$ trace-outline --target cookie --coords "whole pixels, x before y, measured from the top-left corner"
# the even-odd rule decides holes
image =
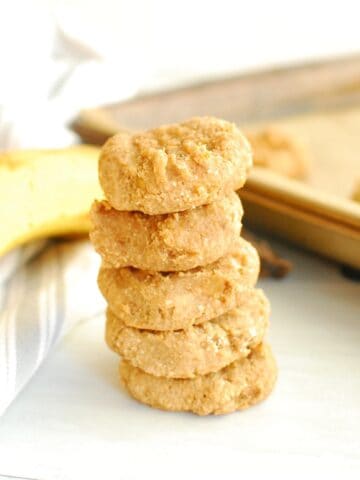
[[[357,202],[360,202],[360,179],[356,184],[352,195],[352,199]]]
[[[269,302],[261,290],[252,289],[242,293],[241,307],[232,310],[219,317],[184,330],[162,332],[147,330],[142,330],[127,326],[108,308],[105,339],[108,345],[114,352],[119,354],[133,365],[152,375],[173,378],[192,378],[196,376],[218,371],[239,358],[248,356],[251,350],[262,341],[268,326],[270,310]]]
[[[232,193],[208,205],[178,213],[151,216],[138,212],[117,211],[106,201],[94,202],[91,211],[92,230],[89,236],[95,248],[105,262],[115,268],[130,266],[144,270],[167,271],[187,270],[213,262],[228,252],[232,244],[240,233],[243,210],[239,199],[236,193]]]
[[[301,179],[306,178],[309,170],[309,160],[308,155],[304,147],[298,139],[290,133],[280,128],[271,126],[257,131],[250,131],[245,133],[251,145],[253,152],[253,157],[254,165],[268,168],[284,176]]]
[[[261,344],[252,351],[248,357],[239,359],[217,372],[189,379],[174,379],[162,377],[156,377],[148,374],[123,359],[120,364],[120,376],[125,387],[132,396],[141,402],[157,408],[173,411],[190,411],[199,415],[222,414],[244,409],[259,402],[268,396],[273,388],[277,377],[277,367],[270,346]]]
[[[182,211],[210,203],[232,190],[236,190],[242,187],[252,163],[251,150],[247,140],[234,124],[211,117],[196,117],[183,123],[163,126],[143,133],[120,133],[109,139],[103,147],[99,162],[99,180],[105,195],[109,202],[115,209],[129,211],[139,211],[152,215]]]
[[[254,286],[258,278],[260,265],[259,257],[253,246],[239,236],[232,245],[230,251],[214,263],[183,272],[176,272],[166,273],[140,270],[132,268],[101,268],[98,277],[98,283],[100,290],[114,312],[126,325],[144,329],[159,330],[175,330],[187,328],[194,324],[198,324],[218,316],[235,307],[239,302],[239,295],[243,290]]]

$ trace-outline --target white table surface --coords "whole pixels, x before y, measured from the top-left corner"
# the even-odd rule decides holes
[[[103,344],[103,318],[77,326],[50,355],[38,373],[0,421],[0,474],[35,479],[87,479],[202,478],[240,478],[287,474],[294,478],[304,478],[305,473],[325,478],[332,474],[342,478],[360,478],[360,284],[344,279],[335,267],[314,257],[282,246],[281,250],[296,264],[293,273],[283,281],[267,280],[260,282],[272,302],[272,322],[270,338],[279,363],[279,377],[276,389],[266,402],[247,411],[219,417],[199,417],[189,414],[163,412],[141,405],[128,397],[118,384],[117,374],[118,360]]]

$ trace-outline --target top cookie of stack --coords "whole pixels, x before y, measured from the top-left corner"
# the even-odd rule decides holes
[[[104,146],[99,165],[99,179],[105,195],[112,207],[122,211],[139,211],[151,215],[178,212],[208,204],[225,195],[242,187],[245,182],[248,170],[251,166],[252,160],[249,143],[234,124],[211,117],[198,117],[180,124],[164,126],[142,133],[133,135],[120,133],[109,140]]]
[[[94,203],[92,210],[93,229],[91,239],[106,265],[117,268],[132,266],[143,270],[164,271],[182,271],[209,264],[226,254],[235,240],[240,235],[242,211],[240,200],[234,192],[244,184],[248,170],[251,166],[252,160],[249,143],[234,124],[210,117],[198,117],[180,124],[164,126],[142,133],[135,134],[121,133],[109,139],[103,148],[99,163],[99,179],[107,200]]]

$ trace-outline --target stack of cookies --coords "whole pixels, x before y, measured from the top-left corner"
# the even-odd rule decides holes
[[[121,133],[111,138],[103,147],[99,164],[99,178],[106,200],[94,202],[91,213],[92,225],[91,240],[103,260],[98,279],[100,289],[108,303],[106,330],[106,340],[110,348],[122,357],[120,372],[123,383],[130,394],[139,401],[165,410],[190,411],[201,415],[226,413],[245,408],[260,401],[270,393],[276,378],[276,365],[269,346],[263,343],[269,320],[269,304],[262,291],[254,288],[259,274],[259,258],[255,249],[240,236],[243,209],[236,190],[243,186],[252,161],[249,144],[235,125],[215,118],[201,117],[180,124],[165,126],[138,134]]]

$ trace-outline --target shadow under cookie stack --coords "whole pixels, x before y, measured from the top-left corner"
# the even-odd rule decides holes
[[[242,187],[252,163],[250,145],[235,125],[212,117],[199,117],[180,124],[170,125],[137,134],[120,133],[107,141],[102,150],[99,163],[99,178],[106,200],[94,202],[91,213],[92,227],[90,237],[102,260],[98,281],[100,289],[108,303],[106,330],[106,340],[109,347],[121,356],[120,375],[125,388],[136,399],[151,406],[171,411],[190,411],[200,415],[228,413],[246,408],[264,399],[271,391],[275,382],[277,369],[270,347],[262,341],[268,328],[270,307],[262,291],[254,288],[259,275],[259,258],[255,249],[240,236],[243,209],[236,191]]]

